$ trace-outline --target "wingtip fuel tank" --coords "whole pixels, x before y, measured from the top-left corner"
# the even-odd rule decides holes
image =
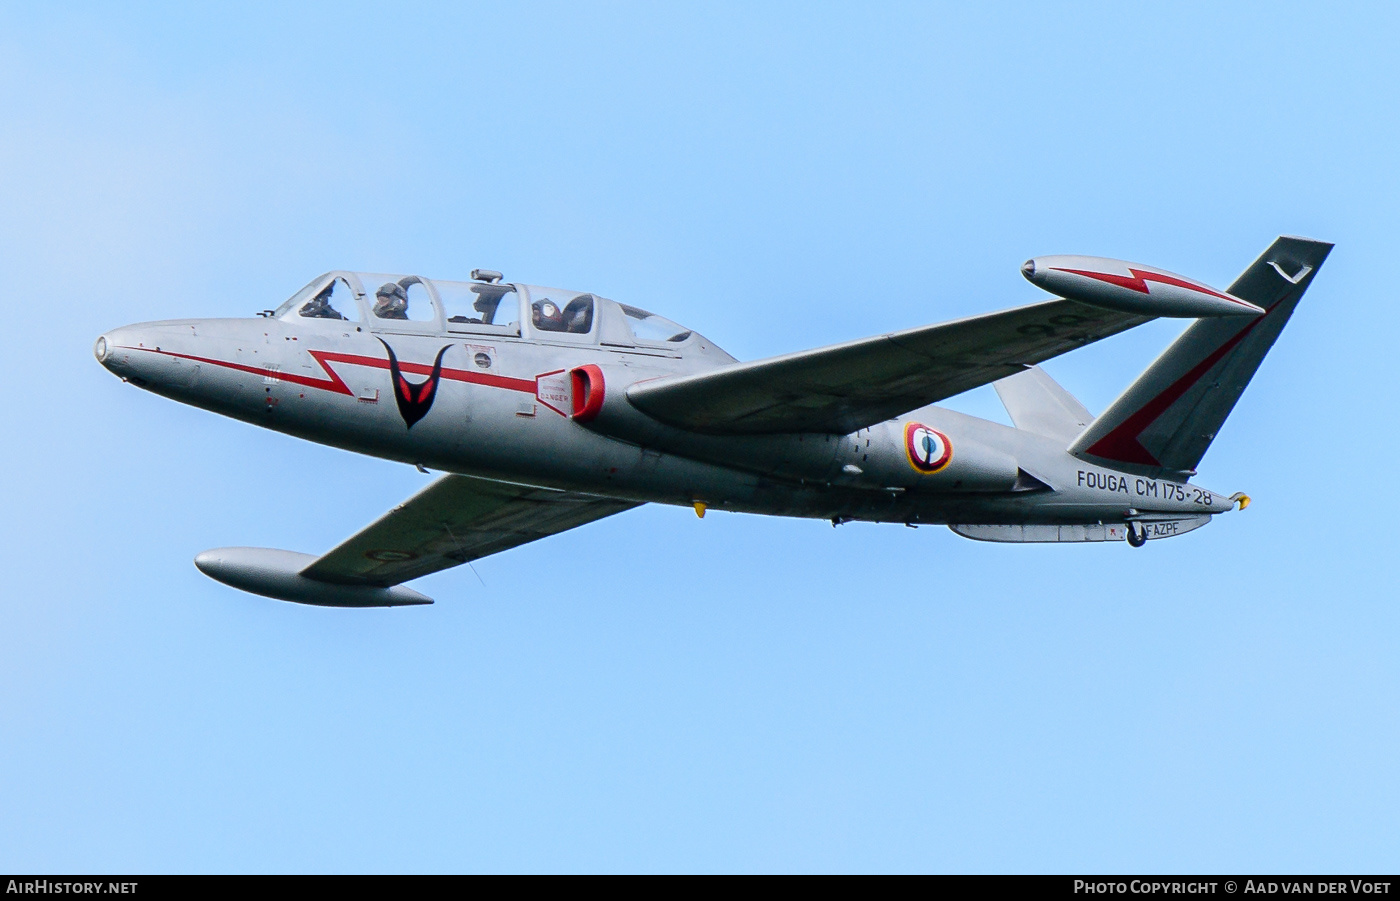
[[[1149,266],[1106,258],[1068,255],[1053,255],[1033,258],[1021,265],[1022,274],[1035,285],[1061,297],[1104,308],[1145,315],[1178,318],[1196,318],[1263,314],[1266,310],[1254,304],[1189,278]]]
[[[313,555],[267,548],[227,547],[203,551],[195,557],[195,566],[207,576],[235,588],[276,599],[317,606],[365,608],[425,605],[434,603],[432,599],[403,585],[383,586],[339,584],[325,582],[305,576],[301,572],[318,559]]]

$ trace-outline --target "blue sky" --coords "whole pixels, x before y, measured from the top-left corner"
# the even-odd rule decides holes
[[[1394,11],[1379,4],[912,4],[510,4],[491,6],[0,6],[0,268],[7,294],[0,536],[0,871],[1388,871],[1400,866],[1400,622],[1393,562],[1394,294],[1400,82]],[[1151,546],[1005,547],[964,541],[943,529],[830,525],[648,507],[478,563],[421,580],[433,608],[365,611],[314,609],[245,596],[200,576],[190,558],[206,547],[241,543],[321,552],[424,484],[414,469],[318,447],[180,406],[118,383],[90,357],[103,328],[157,318],[239,315],[274,306],[319,271],[342,267],[454,278],[485,266],[522,281],[591,290],[681,320],[746,360],[1039,299],[1017,266],[1037,253],[1082,253],[1136,259],[1224,286],[1280,232],[1336,241],[1337,249],[1202,465],[1202,484],[1255,497],[1249,512]],[[1181,329],[1161,322],[1052,362],[1047,368],[1097,412]],[[989,388],[952,405],[1004,421]]]

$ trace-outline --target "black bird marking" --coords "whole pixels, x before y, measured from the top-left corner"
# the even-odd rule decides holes
[[[451,345],[444,346],[437,354],[431,374],[426,380],[418,384],[413,384],[406,379],[401,372],[399,363],[393,350],[383,339],[379,339],[387,350],[396,403],[407,428],[411,428],[429,412],[434,401],[440,378],[443,357]]]

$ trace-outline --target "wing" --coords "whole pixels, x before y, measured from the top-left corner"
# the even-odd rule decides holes
[[[747,434],[785,432],[827,432],[846,434],[1013,374],[1042,361],[1149,321],[1154,317],[1117,312],[1062,299],[748,363],[740,363],[698,374],[650,380],[631,386],[627,399],[647,414],[683,429],[718,434]]]
[[[445,569],[567,530],[631,508],[639,504],[564,491],[517,485],[458,475],[444,476],[302,570],[301,575],[313,580],[348,585],[389,586]]]

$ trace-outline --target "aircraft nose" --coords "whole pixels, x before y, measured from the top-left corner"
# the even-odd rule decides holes
[[[160,322],[135,324],[109,330],[98,337],[93,346],[93,353],[98,362],[116,376],[137,386],[155,389],[193,387],[198,368],[182,358],[189,349],[192,331],[188,324]]]
[[[119,340],[121,329],[116,329],[104,333],[97,338],[93,346],[93,354],[97,361],[112,373],[121,377],[128,375],[125,371],[124,359],[125,355],[121,353],[122,344]]]
[[[97,338],[93,347],[93,353],[98,362],[115,375],[124,379],[129,379],[135,375],[130,349],[141,346],[141,341],[131,326],[108,330]]]

